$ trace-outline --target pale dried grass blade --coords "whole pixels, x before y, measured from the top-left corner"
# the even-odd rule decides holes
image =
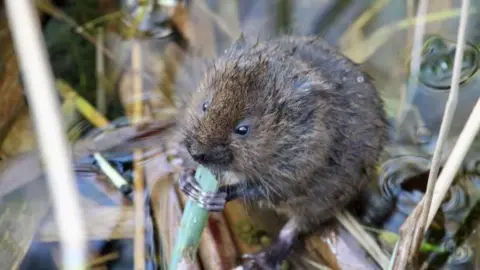
[[[337,219],[345,228],[350,233],[354,236],[357,240],[380,266],[384,269],[387,269],[389,263],[389,259],[387,255],[383,251],[372,236],[366,232],[360,224],[351,214],[347,212],[344,212],[336,215]]]
[[[426,228],[430,225],[444,198],[465,157],[465,156],[477,134],[479,133],[480,127],[480,98],[466,123],[464,128],[457,140],[457,142],[453,149],[442,170],[442,171],[437,180],[433,194],[431,206],[429,210],[428,220],[426,224]]]
[[[27,93],[36,126],[37,135],[47,174],[51,193],[53,198],[56,217],[62,237],[63,265],[69,269],[82,269],[86,267],[86,245],[85,228],[79,203],[79,196],[75,186],[75,178],[73,174],[71,158],[67,145],[64,127],[61,117],[58,101],[56,100],[52,72],[47,59],[47,53],[40,29],[38,15],[31,1],[25,0],[12,0],[6,2],[7,13],[14,40],[17,55],[25,78]]]

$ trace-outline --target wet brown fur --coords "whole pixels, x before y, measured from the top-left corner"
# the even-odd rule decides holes
[[[187,147],[196,151],[210,151],[215,148],[230,151],[234,156],[231,164],[208,164],[214,172],[234,171],[245,176],[244,184],[263,187],[265,197],[280,211],[299,220],[303,231],[309,231],[334,217],[335,213],[345,208],[366,186],[375,175],[377,160],[387,139],[386,120],[381,99],[369,79],[357,66],[319,38],[311,37],[285,37],[257,44],[252,44],[242,39],[236,42],[207,72],[201,84],[188,105],[183,130]],[[246,117],[252,124],[251,133],[246,137],[240,137],[233,133],[236,125]],[[209,102],[208,110],[203,114],[202,107],[204,100]]]

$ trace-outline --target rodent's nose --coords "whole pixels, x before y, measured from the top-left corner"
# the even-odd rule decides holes
[[[201,164],[206,164],[227,165],[231,163],[233,159],[233,155],[230,149],[222,146],[211,147],[213,148],[203,149],[199,149],[202,147],[190,147],[189,150],[191,156],[193,160]]]
[[[192,157],[196,162],[203,163],[207,161],[206,156],[207,158],[207,155],[203,153],[194,153],[196,154],[191,154]]]

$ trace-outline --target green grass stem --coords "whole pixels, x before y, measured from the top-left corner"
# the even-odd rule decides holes
[[[182,266],[191,265],[195,260],[201,236],[209,215],[208,211],[189,198],[184,209],[183,214],[179,228],[177,232],[174,249],[172,255],[169,266],[170,270],[178,269]],[[210,191],[216,191],[218,188],[218,183],[213,174],[206,167],[198,166],[195,177],[203,190],[207,192]]]

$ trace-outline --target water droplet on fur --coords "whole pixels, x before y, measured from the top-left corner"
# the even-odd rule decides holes
[[[359,76],[358,78],[357,76],[357,82],[360,83],[364,82],[364,77],[363,76]]]

